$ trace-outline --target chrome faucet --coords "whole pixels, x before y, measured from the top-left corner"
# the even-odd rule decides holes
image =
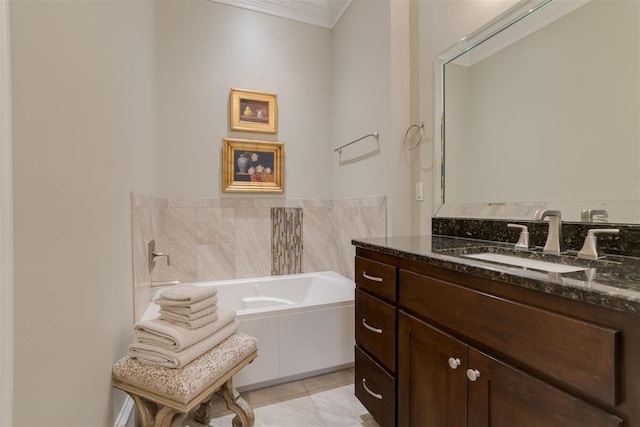
[[[562,236],[562,229],[561,212],[558,210],[537,210],[534,215],[534,220],[540,221],[549,218],[549,226],[548,233],[545,245],[543,249],[543,253],[548,254],[560,255],[564,248]]]
[[[156,259],[160,257],[166,257],[167,265],[168,267],[170,264],[170,257],[169,253],[156,252],[156,246],[155,239],[153,239],[148,242],[148,260],[149,272],[151,272],[156,263]]]

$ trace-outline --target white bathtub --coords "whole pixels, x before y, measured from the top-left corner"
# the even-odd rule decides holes
[[[218,304],[236,310],[239,323],[238,330],[258,338],[258,357],[234,377],[234,385],[242,390],[257,388],[302,378],[351,366],[354,360],[354,281],[330,271],[324,272],[206,282],[198,282],[198,286],[216,286],[218,290]]]

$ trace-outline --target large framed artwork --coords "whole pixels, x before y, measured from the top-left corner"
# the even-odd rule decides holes
[[[231,89],[230,100],[230,130],[266,133],[277,133],[277,95],[273,94],[237,89]]]
[[[273,142],[238,139],[224,138],[222,150],[222,192],[248,192],[271,193],[284,193],[284,144],[279,142]]]

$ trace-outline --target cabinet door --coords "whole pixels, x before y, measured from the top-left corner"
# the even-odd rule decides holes
[[[468,389],[468,426],[543,426],[547,427],[558,426],[619,426],[623,424],[620,418],[524,373],[476,350],[469,348],[468,369],[470,373]]]
[[[398,386],[398,426],[446,426],[450,427],[465,426],[467,421],[467,382],[465,368],[467,353],[467,346],[448,335],[401,311],[399,317]]]

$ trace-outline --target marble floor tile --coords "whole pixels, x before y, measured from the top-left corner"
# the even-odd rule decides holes
[[[317,409],[311,397],[305,395],[300,397],[279,402],[256,408],[254,406],[255,422],[255,427],[300,427],[304,426],[315,427],[326,427],[326,423]],[[219,420],[223,423],[218,424],[215,418],[211,424],[215,427],[230,426],[232,416],[228,416],[227,420]]]
[[[252,406],[255,417],[255,427],[380,427],[354,395],[354,369],[350,368],[319,376],[242,393],[243,398]],[[190,417],[181,425],[184,427],[232,427],[232,420],[235,415],[228,410],[223,399],[219,398],[214,401],[214,416],[209,425],[205,426],[195,421]]]
[[[363,416],[368,413],[355,396],[353,383],[349,385],[309,394],[327,426],[351,426],[360,425]]]
[[[242,394],[242,395],[255,410],[256,407],[278,402],[308,394],[306,389],[301,381],[295,381],[250,391]]]

